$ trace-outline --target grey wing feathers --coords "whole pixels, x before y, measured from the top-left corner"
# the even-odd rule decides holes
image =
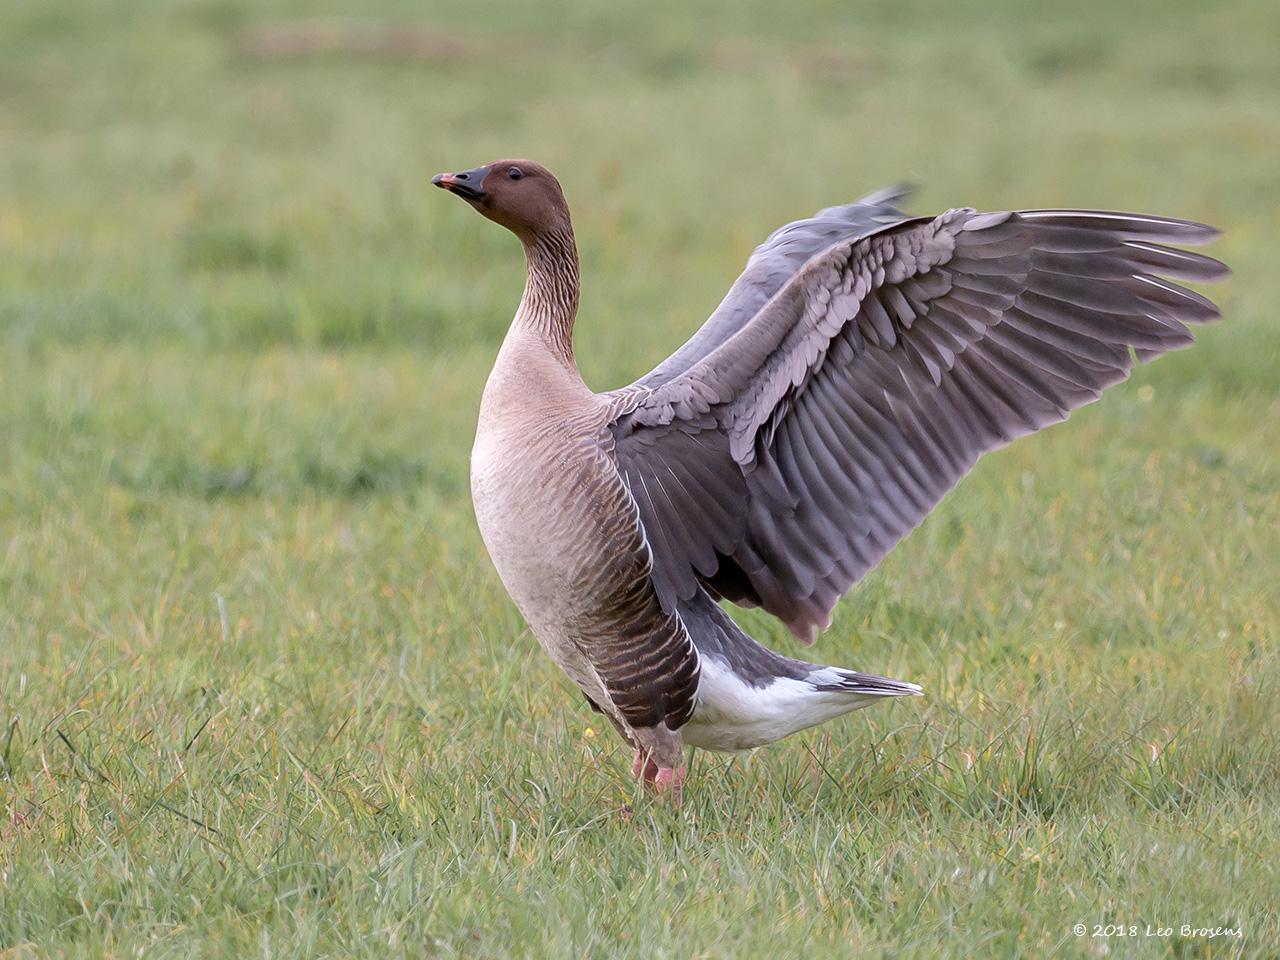
[[[654,549],[654,580],[665,608],[705,587],[738,603],[763,605],[806,641],[828,621],[834,603],[913,527],[985,452],[1056,421],[1126,376],[1134,363],[1192,342],[1186,324],[1214,320],[1219,312],[1208,299],[1162,278],[1212,282],[1228,272],[1217,260],[1165,246],[1206,244],[1218,234],[1204,225],[1164,218],[1099,211],[1041,210],[979,214],[966,208],[931,219],[902,220],[827,247],[789,278],[754,315],[678,371],[647,377],[614,427],[617,465],[633,491],[663,472],[665,497],[636,498]]]
[[[654,386],[668,381],[708,354],[749,322],[779,289],[788,282],[810,258],[836,243],[866,234],[906,218],[894,206],[909,195],[911,189],[904,184],[877,191],[853,203],[823,209],[809,218],[789,223],[777,229],[753,252],[745,268],[714,312],[686,343],[639,381],[635,386]]]

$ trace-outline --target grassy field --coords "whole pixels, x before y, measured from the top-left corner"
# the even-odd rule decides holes
[[[738,2],[728,14],[682,0],[650,4],[378,1],[361,20],[333,20],[333,5],[232,0],[9,0],[0,19],[0,956],[663,957],[1280,956],[1280,344],[1277,203],[1280,198],[1280,8],[1268,0],[983,5],[984,19],[943,2]],[[471,516],[465,469],[479,391],[523,282],[515,241],[426,185],[429,174],[506,155],[536,156],[558,171],[576,211],[586,281],[577,350],[589,382],[604,389],[643,373],[707,316],[755,243],[777,224],[901,178],[922,183],[913,208],[1108,205],[1199,218],[1222,226],[1235,278],[1215,291],[1227,319],[1061,426],[990,457],[845,602],[812,657],[922,682],[928,698],[868,711],[745,757],[697,754],[678,814],[638,794],[622,747],[537,649],[485,559]],[[794,653],[776,624],[745,615],[756,636]],[[1098,924],[1138,925],[1137,936],[1092,936]],[[1207,938],[1182,926],[1241,928],[1241,937]]]

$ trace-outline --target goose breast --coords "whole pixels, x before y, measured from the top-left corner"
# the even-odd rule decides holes
[[[688,689],[689,711],[696,682],[696,655],[679,616],[663,611],[649,577],[652,563],[636,506],[606,449],[608,409],[588,392],[589,402],[569,402],[562,379],[556,389],[530,382],[539,378],[538,359],[514,350],[501,357],[484,395],[471,464],[472,497],[480,532],[500,578],[546,652],[591,699],[628,727],[649,725],[665,711],[668,688]]]

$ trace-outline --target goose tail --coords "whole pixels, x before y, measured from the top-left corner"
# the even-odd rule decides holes
[[[915,683],[834,667],[817,667],[808,678],[817,692],[828,693],[847,693],[872,697],[918,696],[923,694],[923,688]]]
[[[923,689],[917,684],[838,667],[815,664],[787,657],[765,648],[740,629],[707,593],[701,591],[677,608],[699,652],[700,670],[697,704],[690,720],[681,730],[685,743],[706,749],[735,751],[761,746],[820,723],[891,698],[920,695]]]

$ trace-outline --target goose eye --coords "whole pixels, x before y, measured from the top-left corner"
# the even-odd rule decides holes
[[[508,177],[512,180],[519,180],[523,178],[524,174],[518,167],[511,167],[508,171]]]

